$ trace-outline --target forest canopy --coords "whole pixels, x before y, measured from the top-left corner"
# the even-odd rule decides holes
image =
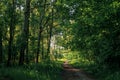
[[[91,63],[91,62],[97,65],[102,67],[106,66],[111,69],[116,68],[117,70],[120,66],[120,4],[119,0],[0,0],[0,65],[7,66],[22,65],[47,61],[53,61],[65,58],[66,53],[73,52],[71,56],[74,55],[76,55],[79,62],[79,57],[81,57],[85,59]],[[73,56],[73,57],[69,59],[74,59],[77,58]]]

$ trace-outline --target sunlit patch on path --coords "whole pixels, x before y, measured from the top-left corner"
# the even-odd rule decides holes
[[[64,62],[63,64],[64,70],[62,74],[64,80],[95,80],[90,77],[88,76],[90,75],[88,75],[82,70],[74,68],[70,65],[69,64],[68,62]]]

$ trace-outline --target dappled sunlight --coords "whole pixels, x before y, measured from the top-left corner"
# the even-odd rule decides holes
[[[99,80],[120,80],[120,0],[0,0],[0,80],[92,80],[91,75],[95,78]]]

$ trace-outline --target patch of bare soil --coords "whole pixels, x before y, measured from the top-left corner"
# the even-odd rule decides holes
[[[62,76],[64,80],[94,80],[91,76],[90,78],[90,74],[89,76],[85,71],[78,69],[74,68],[70,65],[69,64],[68,62],[64,62],[63,67],[64,67],[64,71],[62,72]]]

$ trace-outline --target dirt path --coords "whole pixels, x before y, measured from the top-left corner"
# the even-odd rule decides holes
[[[74,68],[67,63],[69,62],[64,62],[63,66],[64,68],[64,70],[62,74],[64,80],[95,80],[93,79],[87,74],[82,70]]]

